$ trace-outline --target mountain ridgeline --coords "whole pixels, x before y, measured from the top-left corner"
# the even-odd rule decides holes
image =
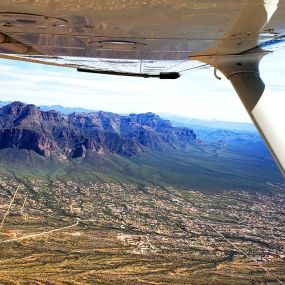
[[[102,155],[109,154],[116,154],[128,157],[132,157],[142,155],[150,150],[169,150],[188,149],[194,144],[199,143],[193,130],[186,128],[173,127],[169,121],[162,119],[157,115],[152,113],[140,114],[133,114],[125,116],[107,112],[75,113],[66,115],[56,111],[43,111],[34,105],[29,105],[19,102],[14,102],[5,106],[0,109],[0,149],[13,149],[13,151],[24,150],[35,153],[45,158],[53,156],[63,161],[68,160],[90,157],[94,154]]]
[[[154,113],[121,115],[102,111],[64,114],[53,110],[44,111],[34,105],[14,102],[0,108],[0,174],[7,176],[37,177],[88,182],[117,182],[148,185],[171,185],[186,188],[193,187],[197,189],[216,190],[237,189],[254,190],[269,190],[268,182],[279,182],[284,181],[259,136],[255,133],[215,129],[195,129],[187,125],[182,127],[174,126],[168,119],[163,119]]]

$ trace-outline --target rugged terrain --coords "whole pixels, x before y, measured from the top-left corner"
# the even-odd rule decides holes
[[[102,183],[77,183],[70,181],[7,178],[1,177],[0,182],[0,214],[2,218],[7,211],[13,196],[15,198],[9,212],[0,230],[0,284],[115,284],[164,284],[223,285],[282,284],[285,280],[285,226],[284,221],[285,185],[271,184],[273,193],[267,194],[228,190],[217,194],[206,194],[192,188],[183,190],[170,187],[146,186],[126,184]]]
[[[230,189],[256,191],[272,191],[266,182],[282,183],[283,179],[260,138],[256,133],[241,132],[226,130],[193,129],[189,126],[185,127],[174,127],[171,122],[152,113],[123,115],[105,112],[77,113],[63,114],[56,111],[43,111],[34,105],[29,105],[19,102],[14,102],[0,108],[0,174],[5,175],[12,173],[26,177],[37,177],[80,181],[129,183],[155,185],[170,185],[182,188],[194,187],[212,192]]]
[[[161,150],[171,148],[171,149],[186,148],[190,145],[196,142],[196,136],[191,129],[174,127],[171,125],[170,121],[164,120],[152,113],[124,116],[116,114],[104,112],[82,113],[74,113],[67,115],[54,111],[43,111],[34,105],[29,105],[19,102],[14,102],[5,106],[0,109],[0,149],[12,148],[14,152],[20,149],[34,152],[41,156],[46,157],[54,156],[62,160],[78,158],[84,158],[89,154],[95,153],[104,155],[107,153],[114,153],[130,157],[138,155],[145,152],[149,149],[157,149]]]
[[[15,102],[0,108],[0,284],[6,285],[115,284],[127,284],[248,285],[279,285],[285,283],[285,214],[285,186],[284,181],[257,133],[226,129],[198,128],[194,129],[189,125],[177,126],[153,113],[122,115],[105,112],[63,114],[55,111],[44,111],[33,105]]]

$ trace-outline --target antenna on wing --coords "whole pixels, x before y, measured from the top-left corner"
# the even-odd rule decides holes
[[[222,78],[220,76],[219,77],[217,73],[218,69],[218,56],[215,56],[214,72],[214,75],[216,79],[221,80]]]

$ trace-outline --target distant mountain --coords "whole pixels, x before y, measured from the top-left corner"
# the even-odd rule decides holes
[[[189,127],[195,129],[218,129],[229,130],[247,132],[253,132],[257,133],[257,131],[254,125],[250,123],[236,122],[230,122],[214,120],[206,120],[192,119],[187,117],[170,114],[164,113],[163,113],[159,115],[165,119],[171,120],[174,126],[183,127]]]
[[[2,107],[11,103],[10,101],[0,101],[0,108],[2,108]]]
[[[0,149],[10,149],[14,151],[22,149],[29,151],[33,151],[39,155],[45,157],[54,156],[62,160],[88,157],[94,153],[101,154],[112,153],[132,157],[146,152],[150,150],[178,149],[183,148],[185,149],[191,145],[196,143],[196,136],[192,129],[173,127],[169,121],[161,119],[159,116],[152,113],[140,114],[132,114],[128,116],[122,116],[117,114],[105,112],[79,113],[74,113],[66,115],[56,111],[43,111],[34,105],[28,105],[21,102],[14,102],[5,106],[0,109]]]
[[[65,107],[61,105],[39,105],[39,108],[43,111],[50,111],[52,110],[60,112],[64,114],[79,113],[85,113],[94,112],[94,110],[92,109],[88,109],[77,107]],[[10,101],[0,101],[0,108],[7,105],[13,103]]]
[[[206,120],[192,119],[188,117],[182,116],[166,113],[159,113],[158,115],[163,119],[170,120],[173,126],[178,127],[187,127],[193,129],[217,129],[238,131],[247,132],[253,132],[257,133],[256,129],[254,125],[250,123],[235,122],[231,122],[215,120]],[[74,113],[92,113],[96,110],[77,107],[67,107],[60,105],[39,105],[38,107],[43,111],[57,111],[61,113],[66,115]],[[13,102],[5,101],[0,101],[0,108]]]
[[[66,107],[59,105],[49,105],[51,106],[45,105],[41,105],[39,106],[42,111],[49,111],[54,110],[62,113],[67,115],[73,113],[87,113],[94,112],[94,110],[92,109],[88,109],[77,107]]]

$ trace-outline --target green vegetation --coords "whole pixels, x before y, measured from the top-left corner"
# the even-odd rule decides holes
[[[79,159],[70,161],[67,163],[60,162],[55,158],[46,159],[41,161],[38,155],[33,153],[19,164],[18,160],[12,161],[2,154],[2,165],[0,169],[0,174],[5,175],[10,175],[12,173],[19,177],[60,179],[64,181],[71,179],[82,183],[89,182],[107,182],[128,183],[142,185],[159,185],[163,186],[172,185],[184,189],[193,188],[210,192],[222,191],[229,189],[251,191],[273,191],[267,182],[280,183],[284,181],[279,171],[272,160],[262,158],[228,151],[223,151],[217,155],[195,147],[188,151],[176,151],[152,152],[132,158],[115,155],[106,155],[103,157],[99,155],[95,158],[89,159]]]
[[[24,285],[95,284],[134,284],[147,285],[151,284],[232,285],[271,285],[285,282],[284,253],[285,228],[284,223],[285,190],[282,177],[272,161],[263,157],[227,150],[221,152],[196,146],[190,150],[151,152],[131,158],[112,154],[102,156],[93,154],[92,159],[82,158],[61,162],[54,157],[43,158],[32,152],[20,151],[17,158],[7,150],[1,150],[0,183],[0,222],[3,217],[17,188],[19,192],[0,231],[0,284]]]

